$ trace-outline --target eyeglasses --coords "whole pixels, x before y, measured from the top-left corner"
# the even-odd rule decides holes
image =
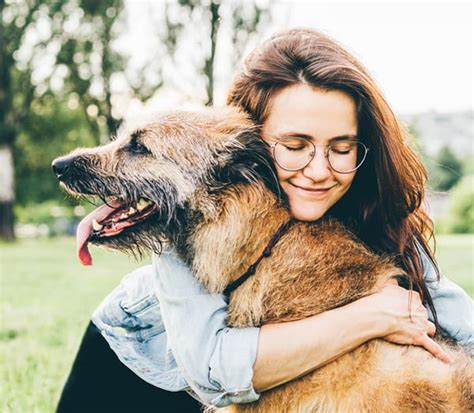
[[[316,147],[325,147],[325,156],[333,170],[340,173],[350,173],[358,169],[363,163],[366,158],[369,149],[362,142],[355,140],[336,140],[327,145],[316,145],[310,140],[298,137],[287,137],[272,143],[265,142],[272,150],[273,157],[278,166],[288,171],[295,171],[303,169],[313,160],[316,153]]]

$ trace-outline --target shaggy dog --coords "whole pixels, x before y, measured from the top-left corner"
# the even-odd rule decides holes
[[[241,327],[296,320],[338,307],[377,291],[391,278],[404,274],[390,258],[375,255],[337,222],[323,219],[313,223],[293,222],[280,192],[272,161],[259,136],[259,131],[246,116],[232,109],[219,112],[212,110],[195,113],[175,112],[159,116],[156,121],[106,145],[91,149],[80,149],[53,162],[54,171],[67,191],[74,194],[99,196],[106,203],[82,221],[78,231],[78,254],[84,264],[91,264],[87,242],[134,253],[159,252],[162,242],[171,243],[199,280],[212,292],[220,292],[246,272],[249,277],[230,294],[228,323],[232,326]],[[374,339],[332,362],[302,377],[263,393],[258,402],[232,406],[231,411],[258,412],[473,412],[473,363],[461,350],[441,343],[455,361],[452,365],[441,362],[420,347],[396,345],[380,339]]]

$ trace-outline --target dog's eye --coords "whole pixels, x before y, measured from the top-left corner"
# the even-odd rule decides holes
[[[145,147],[142,143],[131,141],[128,147],[128,150],[134,154],[141,154],[143,155],[152,153],[147,149],[149,148]]]
[[[141,155],[149,154],[151,153],[146,146],[139,142],[138,137],[139,139],[140,132],[138,131],[131,135],[131,140],[127,148],[131,153],[136,154],[143,154]]]

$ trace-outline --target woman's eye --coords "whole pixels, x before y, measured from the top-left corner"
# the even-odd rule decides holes
[[[298,151],[303,150],[306,148],[303,146],[291,146],[285,145],[285,148],[290,151]]]
[[[350,153],[350,149],[344,149],[332,148],[331,150],[336,153],[339,154],[348,154]]]
[[[340,144],[332,145],[330,148],[331,151],[335,153],[343,155],[344,154],[348,154],[355,148],[356,144],[357,143],[338,143]]]

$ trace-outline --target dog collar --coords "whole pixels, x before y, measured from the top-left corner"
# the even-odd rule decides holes
[[[266,257],[270,256],[273,248],[278,242],[283,235],[294,225],[295,221],[292,217],[290,220],[281,225],[270,240],[266,247],[262,253],[256,261],[248,267],[247,271],[237,279],[229,284],[228,284],[223,293],[228,299],[231,293],[237,289],[241,285],[250,277],[254,275],[260,262]]]

